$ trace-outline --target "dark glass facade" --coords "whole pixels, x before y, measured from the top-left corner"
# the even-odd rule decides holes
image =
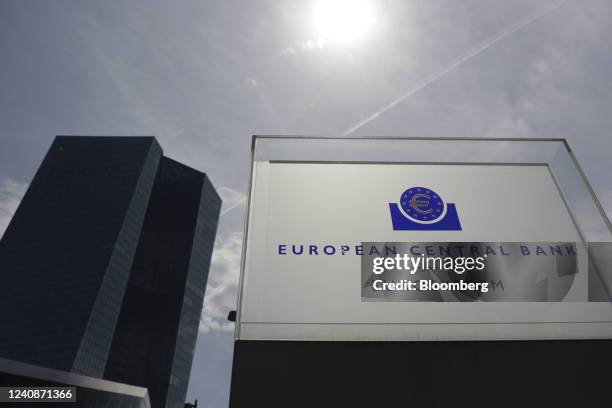
[[[210,182],[204,174],[164,157],[161,161],[151,196],[119,320],[108,361],[105,377],[111,380],[148,387],[153,406],[182,407],[184,403],[202,308],[203,299],[212,252],[221,202]]]
[[[112,377],[117,381],[149,388],[153,407],[180,406],[186,390],[221,202],[206,175],[165,157],[154,137],[56,137],[0,242],[0,269],[4,282],[0,289],[0,325],[5,335],[0,336],[0,357],[94,377]]]
[[[0,268],[4,282],[0,289],[0,326],[6,335],[0,336],[0,356],[14,360],[99,377],[103,372],[140,232],[162,150],[153,138],[103,138],[57,137],[50,148],[3,237],[0,246]]]

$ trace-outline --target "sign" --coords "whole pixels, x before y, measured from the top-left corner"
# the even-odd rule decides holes
[[[254,160],[237,330],[237,339],[338,340],[444,340],[578,338],[612,338],[610,307],[605,297],[589,295],[588,261],[582,239],[548,166],[544,164],[428,164],[275,161]],[[469,300],[456,294],[462,287],[440,286],[440,281],[431,280],[436,292],[428,297],[419,292],[380,295],[364,291],[364,284],[371,276],[362,274],[362,262],[378,257],[394,258],[397,253],[385,254],[385,243],[397,243],[411,257],[428,256],[427,245],[474,243],[496,252],[481,261],[489,273],[517,285],[511,293],[499,288]],[[550,248],[574,248],[559,267],[560,256]],[[411,244],[421,245],[420,254],[410,254]],[[563,270],[556,283],[550,277]],[[480,256],[469,254],[475,263]],[[541,290],[535,295],[533,284]]]

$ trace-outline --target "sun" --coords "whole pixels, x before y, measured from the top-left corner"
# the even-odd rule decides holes
[[[319,40],[326,42],[334,42],[344,44],[353,43],[363,38],[372,28],[376,20],[376,16],[374,4],[373,0],[316,0],[314,7],[314,24]]]

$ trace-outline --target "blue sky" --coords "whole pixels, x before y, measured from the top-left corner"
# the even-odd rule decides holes
[[[439,137],[566,137],[609,215],[612,211],[611,155],[612,57],[612,3],[606,0],[557,1],[419,0],[361,0],[339,7],[322,25],[318,0],[248,1],[86,1],[0,0],[0,233],[5,227],[55,134],[102,135],[155,135],[169,156],[207,173],[225,200],[188,395],[208,407],[226,407],[231,369],[233,325],[225,321],[227,310],[234,308],[244,210],[242,202],[247,184],[251,134],[340,135],[344,134]],[[357,21],[357,31],[347,35],[336,28]],[[354,10],[364,4],[365,17]]]

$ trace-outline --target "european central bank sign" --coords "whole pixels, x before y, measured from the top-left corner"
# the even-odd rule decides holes
[[[265,137],[255,139],[242,262],[236,338],[266,340],[460,340],[612,338],[612,312],[609,307],[610,271],[604,256],[612,239],[608,220],[603,217],[592,192],[563,141],[360,139]]]

